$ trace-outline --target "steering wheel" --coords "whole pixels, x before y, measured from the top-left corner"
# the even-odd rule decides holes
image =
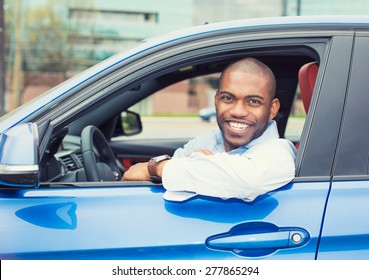
[[[102,133],[97,127],[91,125],[84,128],[81,134],[81,146],[82,158],[85,171],[86,175],[88,181],[117,181],[121,179],[122,175],[117,164],[115,157],[105,137]]]

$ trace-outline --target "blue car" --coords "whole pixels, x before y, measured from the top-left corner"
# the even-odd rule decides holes
[[[214,106],[208,106],[210,107],[203,108],[200,110],[199,111],[199,115],[202,120],[210,122],[212,118],[216,116],[216,110]]]
[[[369,131],[364,124],[369,118],[369,53],[369,17],[286,17],[280,18],[245,20],[199,26],[144,41],[131,50],[116,55],[78,75],[4,116],[0,120],[0,259],[157,259],[183,260],[204,259],[306,259],[369,259]],[[175,83],[206,75],[220,73],[227,64],[244,57],[256,57],[272,68],[277,80],[277,95],[282,105],[276,119],[281,137],[286,137],[286,131],[294,115],[296,101],[302,101],[306,115],[301,135],[295,142],[298,149],[295,179],[280,189],[259,197],[251,203],[235,199],[224,200],[200,195],[179,203],[163,199],[164,187],[149,181],[131,182],[121,181],[122,174],[129,165],[163,154],[171,154],[188,140],[174,135],[169,139],[134,138],[146,129],[142,119],[132,108],[147,97]]]

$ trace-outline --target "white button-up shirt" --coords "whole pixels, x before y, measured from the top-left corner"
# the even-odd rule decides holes
[[[162,177],[163,186],[167,190],[163,197],[168,200],[182,201],[190,198],[198,194],[226,199],[231,198],[238,198],[250,202],[258,196],[281,187],[294,179],[296,150],[293,144],[288,140],[279,138],[276,121],[270,121],[266,130],[261,136],[251,141],[246,145],[225,153],[223,136],[219,129],[200,135],[187,143],[184,147],[176,150],[172,160],[168,161],[164,167]],[[207,156],[198,152],[193,152],[197,149],[206,149],[211,151],[214,155]]]

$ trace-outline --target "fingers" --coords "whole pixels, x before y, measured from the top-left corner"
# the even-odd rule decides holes
[[[150,176],[147,169],[147,164],[146,162],[144,163],[138,163],[130,167],[123,175],[122,180],[125,181],[135,181],[150,180]]]

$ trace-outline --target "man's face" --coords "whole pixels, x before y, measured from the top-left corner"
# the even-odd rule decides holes
[[[267,80],[261,76],[249,73],[227,71],[223,76],[219,90],[215,97],[215,104],[217,115],[217,120],[219,127],[223,134],[226,151],[230,151],[246,144],[258,137],[265,131],[268,121],[274,118],[279,109],[279,103],[278,99],[273,99],[268,91]]]

